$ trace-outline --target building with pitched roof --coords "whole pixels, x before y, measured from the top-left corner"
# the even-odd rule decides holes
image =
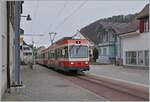
[[[120,49],[121,49],[120,58],[122,59],[123,63],[124,66],[141,67],[146,67],[146,69],[149,65],[149,33],[149,4],[147,4],[143,9],[141,12],[140,11],[136,17],[136,19],[127,26],[125,32],[120,33],[119,36],[121,40]]]
[[[20,45],[20,58],[22,63],[24,64],[28,64],[29,62],[33,62],[33,46],[29,44],[27,44],[24,40],[22,45]]]
[[[94,42],[94,43],[97,47],[99,54],[99,58],[98,56],[97,62],[104,64],[110,64],[115,63],[117,50],[116,48],[117,34],[124,31],[125,29],[123,28],[127,27],[128,23],[113,22],[107,21],[106,21],[99,20],[81,29],[80,31],[82,35]]]

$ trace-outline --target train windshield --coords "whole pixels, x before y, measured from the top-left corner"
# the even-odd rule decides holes
[[[80,45],[72,45],[70,46],[69,47],[69,57],[72,58],[88,58],[88,46]]]

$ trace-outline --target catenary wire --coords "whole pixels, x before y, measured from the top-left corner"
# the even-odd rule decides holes
[[[84,0],[73,12],[69,15],[59,24],[57,24],[59,25],[54,28],[57,29],[63,25],[68,19],[69,21],[69,17],[70,18],[76,13],[78,13],[76,12],[80,9],[86,4],[87,0]],[[43,42],[45,43],[47,41]],[[46,43],[46,44],[47,44],[48,43]]]

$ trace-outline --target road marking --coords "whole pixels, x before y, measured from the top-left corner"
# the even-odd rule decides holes
[[[120,81],[133,84],[138,85],[149,88],[149,85],[147,85],[135,82],[124,80],[110,77],[102,75],[98,75],[91,73],[87,73],[87,74],[95,76],[100,77],[106,78],[112,80]]]

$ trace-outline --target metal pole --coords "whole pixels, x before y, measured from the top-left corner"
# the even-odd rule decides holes
[[[32,38],[32,53],[33,51],[32,56],[32,65],[35,65],[34,64],[34,42]],[[33,67],[34,66],[32,66],[32,67]]]
[[[20,86],[20,31],[19,33],[20,25],[20,20],[21,6],[20,7],[21,2],[20,1],[16,1],[15,4],[16,4],[15,9],[16,12],[14,13],[16,13],[15,18],[16,16],[15,23],[15,80],[18,86],[19,84]]]
[[[57,33],[53,32],[49,33],[50,37],[51,45],[52,45],[54,40]],[[53,36],[51,35],[54,34]]]
[[[9,63],[10,59],[9,60],[10,56],[10,51],[9,53],[10,49],[10,38],[9,25],[9,18],[10,14],[9,16],[10,11],[9,13],[10,6],[9,5],[9,1],[7,1],[7,86],[9,93],[10,91],[10,61]]]

